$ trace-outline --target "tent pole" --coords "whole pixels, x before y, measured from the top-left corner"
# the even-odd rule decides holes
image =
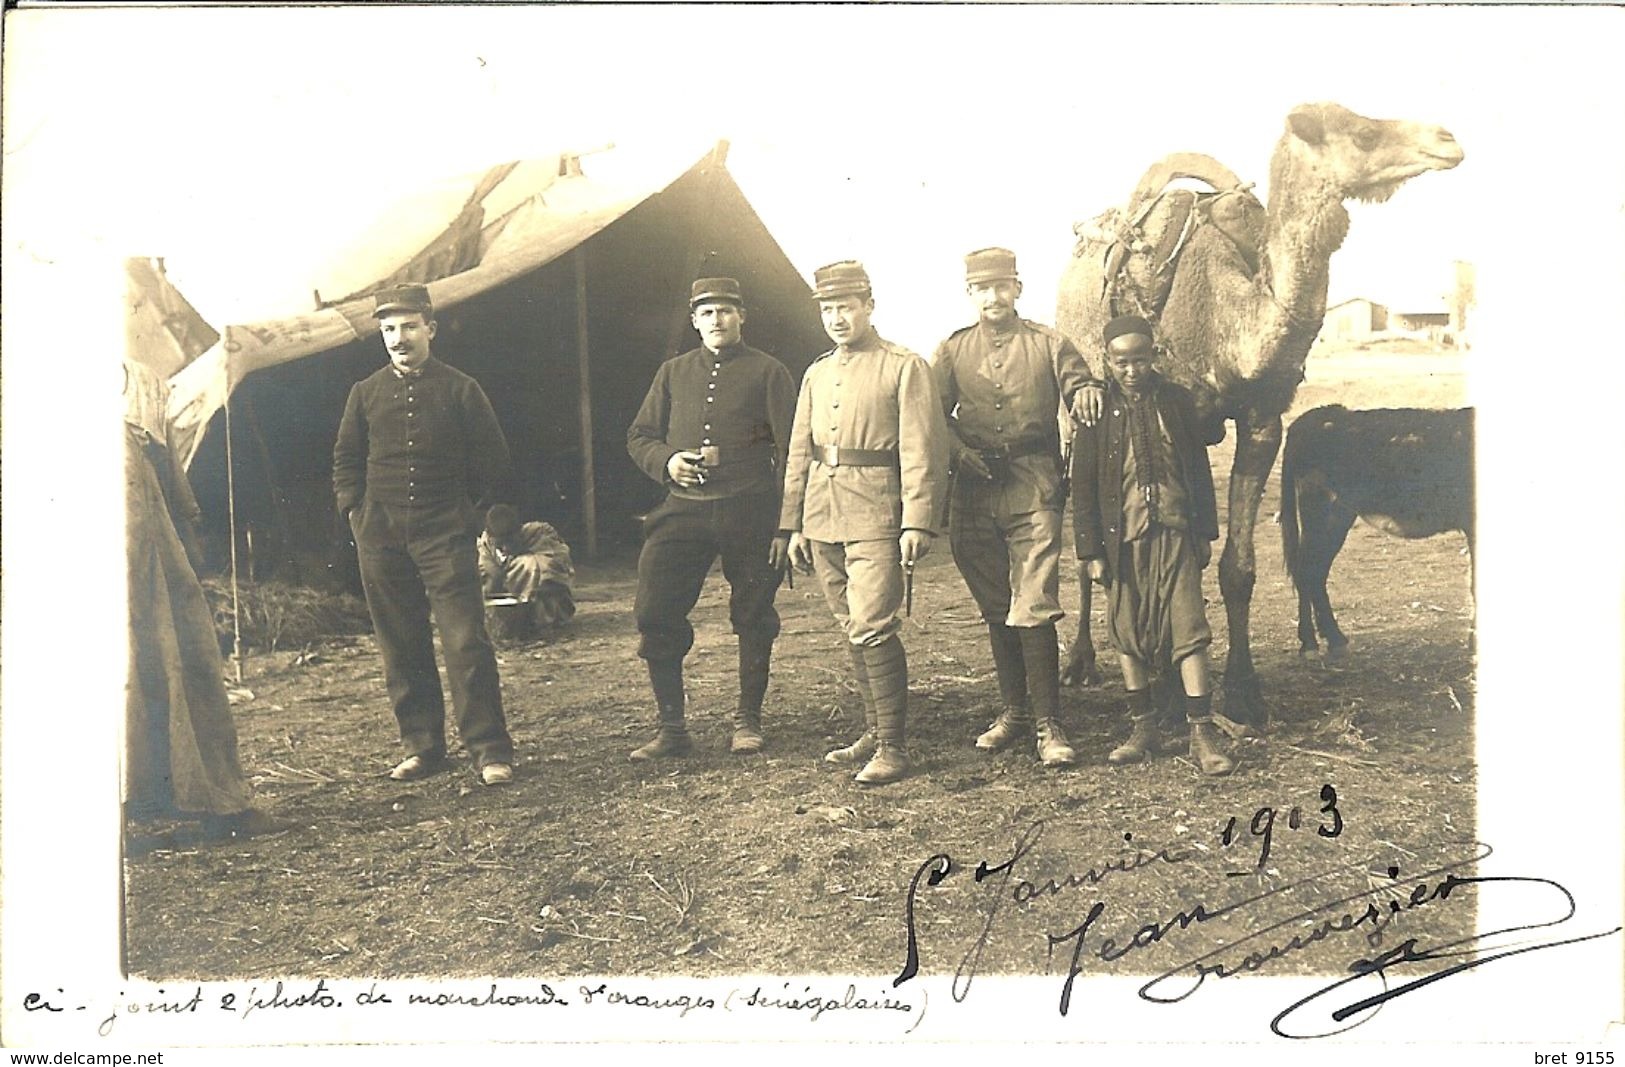
[[[586,554],[589,559],[597,558],[597,526],[595,472],[593,449],[594,438],[591,396],[586,265],[584,248],[578,245],[573,254],[575,285],[575,317],[579,380],[579,419],[580,423],[582,500],[586,542]]]
[[[225,414],[225,436],[228,497],[228,522],[230,553],[230,568],[233,628],[233,664],[236,683],[241,686],[243,682],[243,660],[240,621],[240,609],[238,583],[238,569],[235,509],[234,466],[233,460],[231,418],[231,393],[230,370],[228,361],[227,372],[227,389],[223,406]]]

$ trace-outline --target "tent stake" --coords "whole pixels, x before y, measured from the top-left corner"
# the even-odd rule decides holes
[[[597,558],[597,528],[593,425],[590,374],[586,264],[584,247],[578,246],[574,252],[576,338],[579,376],[579,408],[581,451],[582,504],[586,539],[586,554],[589,559]]]

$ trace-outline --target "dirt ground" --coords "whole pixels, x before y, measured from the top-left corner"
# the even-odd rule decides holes
[[[695,756],[649,768],[625,758],[649,734],[652,710],[630,613],[635,574],[628,559],[581,567],[576,620],[553,641],[499,647],[507,712],[519,752],[514,785],[482,789],[465,758],[452,773],[405,786],[384,777],[400,754],[371,637],[338,639],[299,659],[289,652],[252,656],[238,717],[242,758],[262,799],[295,828],[271,837],[208,845],[182,827],[144,826],[127,859],[128,960],[132,972],[161,977],[818,973],[896,974],[905,961],[910,880],[937,853],[953,857],[953,872],[936,887],[921,880],[914,916],[922,971],[953,972],[984,936],[980,973],[1064,973],[1072,951],[1067,935],[1101,902],[1081,971],[1151,975],[1203,957],[1232,967],[1297,935],[1308,944],[1263,965],[1266,973],[1331,972],[1413,936],[1436,943],[1471,931],[1474,907],[1467,892],[1392,915],[1416,884],[1437,884],[1475,835],[1470,566],[1460,534],[1407,543],[1357,525],[1332,573],[1331,598],[1353,643],[1349,662],[1336,668],[1297,654],[1295,595],[1280,562],[1274,478],[1259,521],[1252,646],[1275,721],[1267,735],[1230,746],[1240,765],[1230,778],[1205,779],[1181,753],[1122,769],[1103,760],[1127,729],[1116,666],[1104,655],[1105,686],[1063,691],[1063,714],[1083,761],[1075,770],[1044,771],[1026,748],[987,758],[970,741],[997,713],[997,691],[983,628],[943,544],[922,565],[904,638],[910,661],[912,778],[867,792],[818,757],[850,739],[861,711],[838,633],[810,576],[778,595],[784,623],[766,708],[768,750],[748,759],[726,753],[736,663],[720,575],[713,576],[693,617],[699,634],[687,668]],[[1391,347],[1316,354],[1294,413],[1318,404],[1452,406],[1464,403],[1463,357]],[[1363,912],[1369,899],[1394,920],[1392,929],[1310,936],[1320,921]],[[1206,576],[1216,676],[1227,645],[1214,567]],[[1127,945],[1147,923],[1167,930],[1112,964],[1094,954],[1104,936]],[[1003,864],[1024,836],[1028,845],[1009,873],[976,880],[976,863]],[[1232,448],[1211,452],[1222,506]],[[1064,600],[1076,611],[1076,561],[1064,560]],[[1211,918],[1179,928],[1199,904]],[[1062,889],[1021,895],[1053,878]],[[1092,630],[1103,645],[1099,597]]]

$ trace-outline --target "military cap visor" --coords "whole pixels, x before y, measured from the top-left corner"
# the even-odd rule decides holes
[[[1011,250],[1000,248],[988,248],[969,253],[965,258],[967,284],[973,285],[987,282],[1005,280],[1015,280],[1018,276],[1016,266],[1016,256]]]
[[[373,314],[375,318],[394,313],[410,313],[415,312],[427,315],[432,313],[433,307],[427,287],[422,285],[401,285],[382,290],[375,294],[375,306]]]
[[[743,308],[744,303],[739,284],[736,279],[725,277],[700,278],[692,284],[689,305],[691,309],[705,303],[730,303]]]
[[[814,287],[813,298],[819,301],[854,295],[869,295],[872,291],[872,286],[864,266],[856,261],[840,261],[816,269],[814,273]]]

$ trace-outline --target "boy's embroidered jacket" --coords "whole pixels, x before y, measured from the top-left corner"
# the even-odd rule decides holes
[[[1130,447],[1127,400],[1115,382],[1109,382],[1102,420],[1093,428],[1079,425],[1074,438],[1071,475],[1076,549],[1079,560],[1104,559],[1108,584],[1114,580],[1123,523],[1124,458]],[[1189,497],[1189,536],[1214,541],[1219,535],[1215,494],[1206,448],[1199,435],[1193,397],[1187,389],[1158,377],[1152,384],[1153,398],[1179,459],[1180,475]]]

